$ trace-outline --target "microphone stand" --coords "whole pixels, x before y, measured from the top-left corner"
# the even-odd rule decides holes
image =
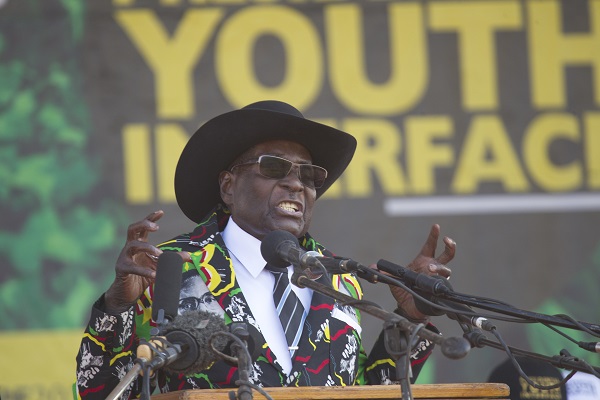
[[[140,396],[142,400],[150,399],[150,393],[146,393],[149,389],[146,384],[150,378],[149,374],[153,373],[151,362],[153,358],[152,352],[155,351],[158,356],[163,360],[167,360],[171,355],[156,346],[160,341],[157,337],[166,324],[171,321],[165,315],[164,309],[158,309],[157,327],[152,328],[150,341],[142,340],[137,350],[137,357],[134,362],[133,366],[127,373],[119,383],[109,394],[105,400],[117,400],[131,384],[134,381],[145,372],[149,376],[144,376],[144,387]]]
[[[255,389],[269,400],[273,399],[260,387],[249,382],[250,373],[253,369],[252,362],[252,358],[248,350],[248,342],[250,335],[246,323],[242,322],[232,322],[230,328],[230,332],[216,332],[211,335],[208,342],[213,352],[218,356],[229,363],[233,364],[237,363],[239,379],[234,382],[238,387],[237,397],[233,390],[228,393],[230,400],[252,400],[253,396],[252,389]],[[225,336],[232,340],[231,347],[230,347],[232,355],[226,354],[215,347],[213,341],[219,336]]]
[[[402,395],[402,399],[412,399],[412,393],[410,385],[410,378],[412,378],[412,370],[409,357],[413,344],[411,338],[410,332],[405,331],[401,331],[395,323],[388,321],[384,321],[384,342],[386,350],[394,360],[396,364],[396,380],[400,382],[401,391]]]
[[[142,372],[143,366],[147,360],[144,360],[144,362],[138,362],[137,359],[133,366],[127,373],[119,383],[110,393],[106,398],[106,400],[114,400],[118,399],[129,386],[138,376]]]
[[[239,379],[236,383],[238,384],[237,400],[252,400],[253,396],[251,386],[248,384],[249,380],[249,375],[252,368],[251,359],[247,349],[246,345],[241,345],[247,343],[250,334],[248,331],[246,323],[233,322],[230,327],[231,333],[241,340],[242,344],[235,341],[231,344],[232,352],[237,356]],[[230,399],[232,396],[230,392]]]
[[[405,367],[409,362],[410,340],[402,339],[400,335],[394,335],[394,332],[402,332],[411,337],[418,336],[441,346],[442,353],[453,360],[464,357],[470,349],[468,342],[462,338],[445,338],[424,328],[423,324],[415,324],[400,315],[387,311],[371,303],[360,300],[339,292],[332,287],[309,279],[299,266],[294,265],[294,272],[290,281],[295,285],[302,288],[306,287],[339,301],[343,304],[350,304],[354,307],[384,321],[387,334],[386,347],[391,349],[391,356],[398,357],[397,366],[397,374],[401,374],[400,380],[403,400],[411,400],[410,382],[408,378],[410,370]]]

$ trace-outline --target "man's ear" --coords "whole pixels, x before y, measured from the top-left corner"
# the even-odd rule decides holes
[[[233,191],[232,186],[233,182],[233,178],[232,174],[228,171],[221,171],[219,175],[220,196],[224,203],[231,209],[230,207],[233,201]]]

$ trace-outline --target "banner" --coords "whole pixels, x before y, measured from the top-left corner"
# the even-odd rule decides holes
[[[600,1],[518,0],[336,1],[136,0],[1,0],[0,7],[0,203],[4,215],[0,223],[0,343],[4,353],[0,367],[0,397],[7,399],[64,398],[74,381],[77,346],[92,304],[114,279],[114,264],[129,224],[160,208],[166,213],[151,241],[157,244],[194,227],[176,207],[172,178],[180,152],[192,133],[209,118],[259,100],[276,98],[293,104],[308,117],[350,132],[359,142],[355,158],[340,180],[317,203],[310,233],[334,252],[368,265],[382,258],[406,266],[420,250],[433,222],[458,243],[456,258],[450,263],[455,291],[498,299],[522,309],[550,314],[564,313],[583,321],[599,323],[600,239],[600,30]],[[419,383],[480,382],[506,357],[500,350],[474,348],[464,360],[449,361],[437,350]],[[600,360],[543,326],[498,322],[498,330],[509,345],[556,356],[563,348],[597,366]],[[365,297],[393,311],[395,304],[386,288],[364,282]],[[383,323],[367,315],[363,332],[368,351]],[[432,319],[447,337],[463,335],[457,323],[442,316]],[[566,330],[569,335],[585,341],[594,340],[579,331]],[[44,371],[60,372],[60,378],[50,378]],[[60,355],[51,343],[62,343]]]

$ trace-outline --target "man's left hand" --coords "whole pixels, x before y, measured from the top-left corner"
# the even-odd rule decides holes
[[[449,279],[452,270],[445,265],[453,259],[456,251],[456,244],[450,237],[444,237],[443,240],[445,247],[444,251],[437,257],[435,257],[435,251],[437,246],[440,233],[440,225],[434,224],[431,228],[429,235],[419,254],[407,267],[415,272],[430,275],[438,275]],[[412,295],[404,290],[396,286],[390,285],[390,289],[402,312],[403,316],[413,321],[426,322],[429,317],[421,312],[417,309]]]

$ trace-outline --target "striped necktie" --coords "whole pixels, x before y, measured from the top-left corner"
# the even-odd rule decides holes
[[[285,333],[286,338],[288,345],[291,349],[296,346],[301,335],[301,325],[304,319],[303,315],[305,310],[299,299],[292,289],[292,285],[289,281],[287,271],[283,272],[273,272],[275,279],[275,283],[273,295],[274,303]]]

